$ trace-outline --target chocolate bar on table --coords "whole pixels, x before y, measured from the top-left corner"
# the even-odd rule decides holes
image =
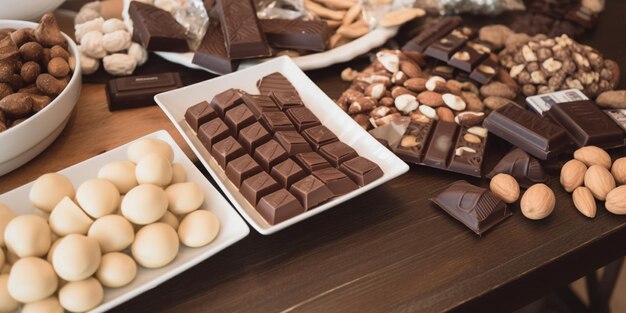
[[[145,48],[150,51],[188,52],[189,48],[187,41],[185,28],[176,21],[172,14],[155,6],[137,1],[131,1],[128,11],[130,17],[133,22],[133,37]]]
[[[317,20],[308,21],[297,19],[292,20],[282,19],[260,19],[261,27],[270,45],[275,48],[299,50],[318,51],[324,51],[331,31],[328,25],[325,21]]]
[[[434,25],[430,26],[423,31],[415,37],[407,42],[402,48],[402,50],[408,50],[420,52],[424,52],[431,44],[443,37],[462,24],[462,18],[455,16],[450,17],[444,17],[438,20]]]
[[[468,39],[468,37],[458,30],[454,30],[442,38],[436,41],[427,48],[425,52],[426,55],[441,61],[448,62],[454,54],[464,46],[465,46]]]
[[[110,80],[107,84],[106,93],[108,107],[110,111],[148,106],[155,104],[154,99],[154,95],[164,92],[183,87],[183,84],[179,74],[175,72],[167,72],[148,75],[122,77]]]
[[[219,18],[226,45],[226,50],[230,59],[240,59],[262,57],[266,57],[272,55],[256,14],[256,8],[252,0],[217,0]]]

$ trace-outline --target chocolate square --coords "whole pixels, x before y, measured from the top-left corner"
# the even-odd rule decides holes
[[[310,175],[295,183],[291,186],[289,190],[300,202],[306,210],[314,207],[321,203],[325,202],[333,196],[329,188],[321,181],[315,177]]]
[[[203,124],[199,127],[198,134],[198,138],[206,149],[210,152],[212,146],[219,141],[224,139],[231,134],[228,127],[220,118],[216,118]]]
[[[261,198],[256,208],[259,213],[269,224],[274,225],[305,212],[305,210],[298,200],[290,193],[285,189],[281,189]]]
[[[277,131],[274,135],[274,139],[286,150],[289,156],[292,156],[298,153],[307,152],[312,151],[311,147],[308,143],[298,132],[294,131]]]
[[[296,91],[271,91],[270,95],[280,109],[284,111],[290,108],[304,106],[304,104],[301,99],[299,95]]]
[[[262,113],[261,116],[260,122],[265,126],[267,130],[273,133],[277,131],[283,131],[296,130],[294,126],[289,119],[285,113],[278,111],[268,111]]]
[[[468,45],[467,45],[458,51],[454,53],[448,63],[450,65],[467,72],[471,72],[474,68],[488,56],[488,54],[484,52],[478,50]]]
[[[349,177],[356,183],[360,186],[364,186],[383,176],[383,172],[381,168],[375,163],[363,157],[359,156],[343,163],[339,168],[341,171]]]
[[[264,170],[269,172],[273,166],[279,163],[288,158],[287,152],[282,147],[279,143],[272,139],[257,148],[254,153],[254,158],[264,169]]]
[[[204,101],[192,106],[187,109],[184,117],[187,122],[194,131],[198,132],[199,126],[203,124],[216,117],[217,117],[217,114],[207,101]]]
[[[265,172],[261,172],[243,180],[245,181],[241,184],[240,191],[242,195],[248,202],[254,206],[256,206],[260,199],[265,196],[271,193],[280,189],[280,187],[276,181],[268,174]]]
[[[337,141],[323,146],[318,150],[319,154],[326,158],[334,167],[338,167],[344,162],[358,156],[357,152],[351,147],[341,141]]]
[[[307,175],[305,171],[295,162],[289,158],[284,161],[274,166],[271,171],[270,175],[283,187],[288,188],[295,182],[303,178]]]
[[[245,106],[245,105],[241,104],[227,111],[225,115],[225,122],[230,128],[237,137],[240,130],[249,125],[256,122],[256,119],[250,110]]]
[[[306,152],[304,153],[300,153],[296,155],[294,159],[300,166],[304,168],[308,175],[313,171],[324,168],[331,167],[330,163],[324,159],[321,155],[315,152]]]
[[[440,39],[427,48],[425,52],[426,55],[439,60],[446,62],[451,58],[453,54],[459,50],[466,42],[468,38],[467,36],[457,29],[446,36]]]
[[[321,124],[319,120],[309,109],[303,106],[303,107],[290,108],[286,111],[287,115],[292,122],[295,126],[297,130],[301,132],[306,129],[312,127],[317,126]]]
[[[238,140],[247,151],[251,153],[258,147],[272,138],[268,131],[259,123],[255,122],[241,130],[238,137]]]
[[[246,179],[262,171],[264,171],[257,162],[248,154],[245,154],[229,162],[226,167],[226,175],[233,184],[238,188],[240,188],[242,182]]]
[[[272,99],[272,98],[266,95],[256,95],[245,94],[243,97],[243,101],[258,120],[262,113],[268,111],[279,111],[279,109],[275,102]]]
[[[228,136],[227,138],[213,145],[211,152],[212,155],[218,164],[225,170],[227,163],[245,154],[245,152],[242,147],[232,136]]]
[[[215,95],[211,101],[211,105],[220,117],[224,117],[226,111],[235,107],[243,102],[241,92],[238,90],[232,88]]]
[[[326,127],[322,125],[317,126],[306,129],[302,132],[302,135],[309,143],[313,148],[316,152],[323,145],[328,144],[335,141],[339,141],[335,134]]]
[[[327,185],[335,197],[346,194],[359,188],[351,179],[342,172],[335,168],[330,167],[323,169],[317,170],[312,172],[313,177],[314,176]]]

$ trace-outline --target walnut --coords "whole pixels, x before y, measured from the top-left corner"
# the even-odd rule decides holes
[[[599,94],[599,84],[597,83],[589,83],[591,84],[587,85],[584,91],[584,92],[588,97],[592,98],[596,98]]]
[[[603,68],[600,73],[600,75],[601,79],[609,81],[613,79],[613,72],[608,68]]]
[[[553,56],[554,58],[564,62],[567,60],[569,60],[571,57],[571,51],[567,49],[556,49],[556,51],[553,47]]]
[[[548,86],[556,90],[557,89],[562,85],[565,80],[565,76],[559,73],[557,73],[551,77],[548,81]]]
[[[513,56],[513,59],[516,64],[520,64],[528,62],[524,59],[524,57],[521,51],[517,51]]]
[[[546,78],[544,73],[540,71],[535,71],[530,73],[531,79],[531,83],[536,84],[545,84],[546,82]]]
[[[526,71],[521,71],[517,76],[518,83],[523,84],[527,84],[531,83],[531,77],[530,73]]]
[[[598,93],[603,93],[601,92],[607,91],[613,89],[613,86],[611,86],[611,83],[607,80],[602,79],[598,84]]]
[[[539,85],[537,89],[537,94],[543,94],[550,93],[555,91],[554,88],[544,85]]]
[[[528,45],[526,45],[522,47],[522,55],[525,61],[528,62],[532,62],[537,61],[537,56],[530,46]]]
[[[540,69],[539,67],[539,63],[537,62],[531,62],[526,65],[526,70],[531,73]]]
[[[579,69],[588,70],[590,70],[591,69],[589,60],[584,56],[581,54],[577,52],[573,53],[573,58],[576,65]]]
[[[580,90],[584,90],[584,86],[582,84],[579,80],[574,78],[569,77],[567,78],[566,79],[565,84],[566,84],[568,88],[572,88]]]
[[[587,54],[587,59],[588,59],[591,66],[594,71],[600,72],[604,66],[604,60],[602,56],[595,52],[590,52],[588,53]]]
[[[548,48],[544,47],[542,47],[537,50],[537,59],[538,57],[539,61],[543,61],[552,57],[552,50]]]
[[[535,85],[529,84],[525,84],[522,88],[522,93],[526,96],[531,96],[536,94],[536,89]]]
[[[570,74],[570,75],[576,72],[577,68],[575,63],[571,60],[567,60],[563,61],[562,69],[566,74]]]

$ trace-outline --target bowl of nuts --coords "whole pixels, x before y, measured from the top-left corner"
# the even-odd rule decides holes
[[[28,162],[50,145],[59,135],[67,123],[80,94],[82,84],[78,48],[71,39],[60,31],[53,15],[45,14],[39,23],[13,20],[0,20],[0,148],[0,176],[5,174]]]

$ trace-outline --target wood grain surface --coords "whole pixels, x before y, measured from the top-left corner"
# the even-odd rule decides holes
[[[556,176],[552,176],[549,185],[556,191],[557,207],[552,216],[543,221],[529,221],[522,216],[517,205],[512,206],[513,216],[479,238],[428,200],[456,179],[467,179],[473,183],[486,185],[486,180],[474,179],[429,168],[412,166],[408,173],[359,197],[271,236],[262,236],[254,231],[240,242],[165,283],[114,309],[118,312],[369,312],[389,311],[410,312],[466,311],[473,312],[503,312],[515,309],[597,268],[626,253],[626,218],[610,214],[600,204],[597,217],[590,221],[575,210],[570,196],[563,191]],[[0,178],[0,193],[28,182],[44,173],[64,168],[159,129],[167,129],[190,157],[192,153],[157,106],[111,113],[107,110],[103,84],[84,84],[77,108],[64,132],[45,152],[23,167]],[[581,40],[592,45],[624,66],[626,62],[626,42],[615,36],[626,29],[626,1],[610,1],[597,30]],[[349,63],[307,73],[332,97],[337,97],[346,86],[338,77],[341,70],[348,65],[358,67],[367,64],[366,57]],[[171,66],[155,58],[141,71],[178,70],[188,83],[212,77],[205,73]],[[504,151],[494,139],[484,170],[490,169]],[[106,81],[109,77],[100,73],[87,81]]]

